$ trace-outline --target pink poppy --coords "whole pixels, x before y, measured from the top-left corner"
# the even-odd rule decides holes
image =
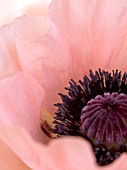
[[[43,121],[48,118],[52,121],[55,110],[53,104],[59,102],[58,92],[64,92],[64,87],[68,86],[68,81],[73,77],[76,81],[84,76],[84,74],[88,75],[89,69],[96,70],[99,68],[110,71],[117,68],[125,73],[126,69],[126,36],[127,2],[118,0],[114,1],[108,0],[58,0],[54,0],[50,7],[49,16],[26,15],[17,19],[11,24],[4,26],[0,28],[0,46],[1,50],[0,77],[0,107],[1,111],[0,118],[0,137],[1,153],[0,157],[2,169],[34,169],[38,170],[43,169],[50,169],[89,169],[94,170],[98,169],[113,170],[120,169],[124,170],[126,167],[126,154],[124,154],[113,163],[102,168],[96,165],[94,155],[90,145],[87,141],[79,137],[71,137],[51,140],[49,144],[45,145],[49,139],[42,131],[40,127],[40,114]]]

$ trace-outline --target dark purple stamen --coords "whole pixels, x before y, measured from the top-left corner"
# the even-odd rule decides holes
[[[127,74],[125,73],[123,74],[118,70],[110,72],[99,69],[99,70],[94,73],[90,69],[90,74],[88,78],[85,74],[82,81],[81,79],[77,84],[72,78],[69,83],[71,87],[64,88],[68,91],[68,95],[60,93],[59,94],[63,102],[54,105],[58,108],[55,114],[54,120],[53,122],[55,126],[52,132],[60,136],[66,135],[71,136],[80,136],[88,140],[91,144],[93,148],[97,161],[98,165],[106,165],[110,163],[114,160],[123,152],[127,152]]]

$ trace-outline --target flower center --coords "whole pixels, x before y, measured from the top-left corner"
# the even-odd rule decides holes
[[[82,80],[77,83],[72,79],[69,83],[71,87],[64,88],[68,91],[68,95],[59,93],[59,94],[63,102],[54,105],[58,108],[55,114],[54,121],[54,129],[51,131],[58,136],[68,135],[75,136],[80,136],[84,138],[90,142],[93,148],[97,161],[98,165],[106,165],[110,163],[115,159],[123,152],[127,152],[127,74],[125,73],[122,75],[118,70],[114,71],[113,69],[112,73],[100,69],[94,73],[90,70],[89,78],[85,75]]]
[[[121,149],[119,148],[124,147],[125,143],[126,141],[127,143],[127,95],[123,94],[118,94],[117,92],[112,94],[108,93],[104,93],[104,96],[98,95],[94,98],[96,99],[91,99],[87,104],[82,110],[81,119],[81,131],[86,133],[88,137],[89,138],[93,141],[95,141],[95,144],[103,144],[112,150]]]

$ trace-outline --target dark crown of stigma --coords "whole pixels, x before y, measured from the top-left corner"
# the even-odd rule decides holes
[[[119,156],[121,152],[122,152],[126,149],[125,148],[121,148],[118,150],[112,151],[110,147],[108,149],[108,146],[103,144],[98,144],[92,140],[91,140],[87,134],[87,130],[86,132],[81,130],[82,123],[81,122],[81,117],[82,109],[86,106],[89,101],[99,95],[104,96],[105,93],[110,93],[127,94],[127,74],[125,73],[122,75],[120,71],[116,70],[115,72],[113,69],[112,73],[110,73],[106,71],[101,71],[101,69],[100,69],[94,73],[90,69],[90,74],[88,78],[86,75],[83,77],[83,81],[79,80],[77,84],[73,79],[69,82],[70,86],[71,87],[65,88],[68,92],[68,96],[60,93],[59,94],[62,100],[62,103],[58,103],[54,105],[58,107],[58,109],[55,114],[54,121],[55,126],[53,130],[53,133],[55,133],[61,136],[62,135],[80,136],[90,141],[93,147],[97,160],[98,164],[103,165],[110,163]]]

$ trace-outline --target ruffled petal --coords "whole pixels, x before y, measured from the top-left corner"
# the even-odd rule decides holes
[[[28,135],[24,130],[20,129],[11,129],[3,128],[5,129],[0,129],[0,140],[4,143],[22,160],[32,169],[41,170],[39,169],[48,170],[57,170],[55,169],[62,170],[82,170],[86,169],[95,170],[125,170],[126,168],[127,155],[126,154],[122,154],[115,162],[107,166],[103,167],[99,167],[95,162],[95,158],[93,154],[93,152],[89,143],[84,140],[80,138],[71,137],[61,138],[54,140],[50,141],[49,145],[40,144],[34,141]]]
[[[54,167],[53,168],[53,170],[57,169],[64,170],[68,169],[71,170],[80,170],[87,169],[94,170],[96,167],[95,159],[92,150],[89,143],[84,140],[77,138],[69,137],[71,138],[67,138],[59,139],[50,143],[48,150],[47,148],[47,153],[45,153],[45,158],[44,160],[44,155],[42,155],[43,159],[43,162],[47,160],[45,159],[48,158],[49,162],[50,162],[50,168]],[[45,170],[49,165],[47,164],[45,164]]]
[[[73,71],[74,75],[79,73],[80,76],[82,72],[88,73],[89,69],[95,70],[99,68],[110,70],[118,68],[123,71],[126,71],[127,59],[126,61],[127,41],[127,30],[126,32],[127,24],[127,1],[125,0],[120,1],[120,0],[113,1],[109,0],[67,0],[53,0],[50,11],[50,15],[56,26],[63,40],[68,43],[73,62]]]
[[[19,61],[21,68],[25,71],[30,73],[44,88],[46,92],[46,97],[44,105],[46,107],[45,109],[51,112],[54,112],[53,103],[54,103],[58,101],[58,97],[57,92],[59,92],[62,88],[63,90],[66,83],[70,79],[71,75],[70,58],[68,52],[52,22],[47,17],[37,16],[25,16],[23,17],[18,19],[13,23],[12,28],[14,32],[16,35],[16,48]]]
[[[26,129],[34,139],[45,142],[47,138],[42,132],[40,126],[40,117],[42,106],[44,95],[44,91],[43,89],[36,80],[26,73],[20,72],[14,76],[10,76],[10,77],[0,81],[0,113],[1,111],[0,118],[0,127],[7,126],[18,127],[22,127]]]
[[[32,36],[33,38],[32,40],[37,38],[41,35],[43,36],[47,32],[48,26],[48,22],[46,18],[47,17],[35,16],[25,16],[15,20],[14,22],[8,25],[6,25],[0,28],[0,62],[1,60],[0,69],[0,79],[1,79],[14,74],[20,70],[22,69],[20,65],[20,64],[17,51],[16,42],[17,37],[23,39],[23,35],[24,37],[25,35],[26,39],[31,39]],[[43,23],[41,22],[43,19]],[[28,34],[31,33],[32,35]],[[42,26],[43,24],[43,28]],[[45,24],[45,28],[44,26]]]
[[[6,38],[7,37],[1,37],[1,34],[0,36],[0,79],[2,79],[9,76],[13,75],[19,71],[21,70],[19,62],[17,56],[15,48],[12,44],[12,42],[9,48],[8,43],[8,42]],[[8,32],[8,29],[6,29],[4,30]],[[2,27],[1,31],[3,29]]]
[[[21,159],[32,169],[40,170],[41,169],[46,170],[50,170],[50,169],[54,170],[59,169],[59,170],[70,169],[81,170],[85,168],[88,169],[88,168],[95,169],[93,168],[95,165],[95,161],[92,154],[93,154],[88,143],[79,139],[73,138],[57,139],[53,141],[47,146],[35,142],[21,129],[7,129],[3,128],[5,129],[0,129],[0,139],[13,150],[14,154],[15,152],[19,157]]]

